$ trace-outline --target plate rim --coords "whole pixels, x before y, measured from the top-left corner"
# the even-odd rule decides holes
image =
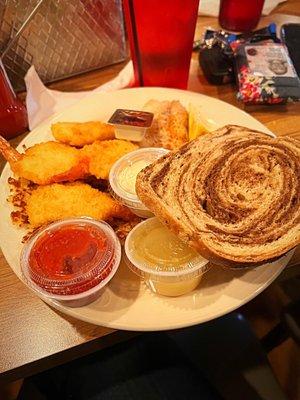
[[[104,325],[100,325],[108,328],[121,330],[128,331],[147,332],[152,331],[162,331],[180,329],[193,326],[211,321],[232,312],[241,307],[253,299],[265,290],[281,273],[285,269],[287,264],[293,256],[295,250],[291,249],[286,255],[281,258],[287,257],[287,261],[276,272],[273,276],[255,291],[249,297],[244,299],[237,305],[233,305],[233,307],[219,313],[216,313],[213,318],[208,317],[203,319],[200,321],[193,321],[188,324],[186,323],[178,324],[170,326],[161,326],[158,328],[145,328],[139,327],[129,328],[122,324],[113,324],[107,323]],[[47,299],[43,299],[47,304],[59,311],[65,313],[65,308],[59,304],[53,301]],[[95,324],[91,318],[83,316],[80,319],[81,320],[88,323]],[[71,311],[66,314],[74,318],[79,319],[73,311],[75,309],[69,308]],[[164,297],[163,295],[158,297]]]

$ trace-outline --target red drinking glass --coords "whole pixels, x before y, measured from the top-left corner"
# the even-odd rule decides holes
[[[125,19],[130,45],[131,55],[133,62],[136,86],[155,86],[172,87],[186,89],[187,85],[193,41],[198,11],[199,0],[153,0],[123,0],[123,4]]]
[[[1,60],[0,61],[0,133],[4,138],[9,139],[14,137],[26,131],[28,126],[27,113],[25,105],[21,101],[16,95],[11,85]]]
[[[221,0],[220,3],[219,22],[222,27],[223,28],[230,31],[234,31],[245,32],[253,30],[257,25],[261,16],[262,10],[264,4],[264,0]]]

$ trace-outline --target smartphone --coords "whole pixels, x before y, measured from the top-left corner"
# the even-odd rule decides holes
[[[290,57],[292,61],[298,76],[299,78],[300,76],[300,24],[298,23],[289,23],[287,24],[283,24],[281,28],[281,39],[288,49]]]

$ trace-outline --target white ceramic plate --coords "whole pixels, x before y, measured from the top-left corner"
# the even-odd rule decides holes
[[[276,262],[243,272],[224,270],[220,268],[214,268],[205,275],[198,289],[189,294],[176,298],[169,298],[155,295],[134,275],[128,270],[123,262],[114,278],[97,301],[87,306],[79,308],[68,308],[47,299],[42,299],[54,307],[67,314],[79,319],[99,325],[120,329],[141,331],[150,330],[161,330],[179,328],[205,322],[227,313],[243,305],[261,292],[278,276],[290,259],[292,254],[288,254]],[[265,126],[246,113],[224,102],[196,93],[174,89],[156,88],[138,88],[123,90],[111,93],[96,93],[89,96],[32,131],[20,145],[30,146],[36,143],[51,139],[50,124],[59,121],[70,121],[107,120],[116,108],[141,109],[145,102],[151,99],[167,100],[178,99],[186,106],[191,103],[202,107],[203,114],[207,117],[211,125],[217,128],[227,124],[238,124],[272,134]],[[7,164],[0,178],[0,244],[5,257],[14,272],[21,279],[19,260],[21,248],[21,240],[25,232],[12,225],[10,218],[11,209],[6,200],[9,194],[7,180],[12,172]]]

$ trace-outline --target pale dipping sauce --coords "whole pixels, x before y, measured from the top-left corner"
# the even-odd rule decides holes
[[[149,266],[157,271],[178,271],[184,269],[188,263],[199,256],[194,250],[181,241],[169,230],[156,219],[149,224],[148,229],[141,228],[141,231],[137,233],[133,238],[136,253],[135,256],[143,263],[145,263]]]
[[[208,269],[208,261],[201,256],[193,249],[188,246],[180,240],[169,230],[161,224],[157,218],[152,218],[139,224],[131,231],[126,240],[125,245],[125,250],[129,267],[137,274],[144,279],[151,290],[158,294],[169,296],[178,296],[189,292],[195,289],[199,284],[203,275]]]
[[[128,193],[136,195],[135,185],[137,176],[139,172],[149,164],[147,161],[143,160],[139,160],[130,164],[126,165],[120,172],[118,178],[119,184],[122,189]]]
[[[154,215],[144,205],[137,196],[135,188],[136,180],[138,173],[144,168],[154,162],[154,161],[168,153],[168,150],[161,148],[141,148],[125,155],[118,160],[112,167],[110,171],[109,178],[110,191],[113,197],[126,206],[131,209],[132,212],[143,218],[147,218]]]

